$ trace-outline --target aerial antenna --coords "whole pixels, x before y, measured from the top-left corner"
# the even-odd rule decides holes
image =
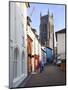
[[[49,14],[49,8],[48,10],[48,16]]]
[[[31,18],[35,9],[35,7],[33,7],[31,14],[30,12],[30,16]]]

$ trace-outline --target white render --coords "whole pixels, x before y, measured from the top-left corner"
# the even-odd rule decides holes
[[[41,59],[41,46],[33,31],[31,30],[31,26],[27,25],[27,36],[28,34],[33,41],[32,42],[32,55],[34,55],[35,54],[40,56]],[[34,59],[32,59],[32,72],[34,72]]]
[[[16,87],[28,76],[27,69],[27,35],[29,35],[33,41],[32,44],[32,55],[36,54],[40,56],[41,59],[41,46],[33,31],[31,30],[31,26],[28,26],[27,23],[27,7],[25,3],[14,2],[10,2],[10,23],[9,21],[10,25],[10,31],[9,35],[10,34],[9,42],[10,46],[9,44],[9,51],[10,49],[9,54],[10,52],[9,56],[10,60],[9,61],[9,87],[12,88]],[[32,70],[34,73],[34,60],[32,60]]]
[[[9,58],[10,56],[9,67],[10,65],[9,74],[9,87],[11,88],[16,87],[26,78],[27,74],[27,53],[26,48],[27,50],[26,46],[27,48],[26,38],[27,40],[26,33],[26,29],[27,17],[26,19],[27,15],[27,8],[25,3],[11,2],[10,3],[10,23],[9,21],[10,25],[10,36],[9,41],[10,39],[9,44],[10,42],[10,46],[9,50],[10,48],[10,53]],[[23,57],[24,55],[24,59]],[[14,59],[16,58],[16,60]],[[15,56],[16,54],[16,57]]]
[[[61,59],[65,59],[65,33],[58,33],[57,36],[57,54],[60,54],[61,55]]]

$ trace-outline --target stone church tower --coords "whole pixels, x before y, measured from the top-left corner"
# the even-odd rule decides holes
[[[48,14],[43,16],[40,14],[40,37],[41,45],[43,46],[50,47],[52,50],[54,47],[54,25],[53,14],[51,15],[50,16],[49,11],[48,9]]]

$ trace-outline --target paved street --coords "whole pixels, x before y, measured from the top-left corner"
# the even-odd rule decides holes
[[[36,74],[32,74],[28,81],[26,83],[24,87],[31,87],[44,86],[58,85],[65,85],[65,72],[60,70],[59,67],[58,67],[54,65],[46,65],[43,72],[41,73]],[[23,87],[23,84],[22,84],[18,87]]]

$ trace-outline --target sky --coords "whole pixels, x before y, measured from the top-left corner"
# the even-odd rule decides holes
[[[35,3],[30,3],[30,8],[28,8],[28,17],[29,15],[32,21],[31,26],[36,29],[37,33],[39,33],[40,19],[40,14],[41,12],[42,16],[47,15],[48,11],[49,8],[49,12],[51,16],[53,12],[54,24],[54,30],[55,32],[64,28],[65,28],[65,5],[59,5],[53,4],[49,4]],[[32,17],[31,15],[32,12]]]

